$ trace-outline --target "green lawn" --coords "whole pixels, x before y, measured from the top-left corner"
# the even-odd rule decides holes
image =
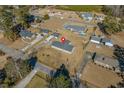
[[[35,76],[34,76],[30,82],[26,87],[27,88],[47,88],[47,84],[48,84],[46,80],[45,81],[46,77],[46,74],[45,74],[41,72],[37,72]]]
[[[101,10],[102,6],[98,5],[66,5],[68,6],[64,5],[66,6],[62,5],[64,6],[56,6],[57,9],[68,10],[74,11],[78,11],[82,12],[80,11],[85,12],[89,12],[93,11],[97,12],[101,12]]]

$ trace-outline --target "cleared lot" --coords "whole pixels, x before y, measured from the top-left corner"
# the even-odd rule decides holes
[[[90,42],[88,46],[87,47],[87,51],[94,52],[108,56],[112,57],[113,55],[113,49],[108,47],[108,46],[103,45],[95,44],[91,42]]]
[[[112,39],[114,44],[118,44],[119,46],[124,47],[124,32],[120,32],[116,34],[111,36]]]
[[[109,87],[111,85],[115,85],[119,82],[122,81],[122,78],[120,77],[115,73],[107,69],[101,67],[91,62],[87,64],[83,72],[81,79],[86,82],[89,87],[100,87],[104,88],[105,87]]]
[[[47,81],[45,80],[46,78],[46,74],[45,74],[41,72],[37,72],[36,74],[26,87],[27,88],[46,88],[47,86]]]

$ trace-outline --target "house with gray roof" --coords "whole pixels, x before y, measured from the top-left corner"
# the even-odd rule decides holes
[[[48,35],[50,33],[48,32],[52,32],[48,29],[41,29],[40,32],[41,33],[44,35]]]
[[[85,21],[89,21],[93,20],[93,14],[89,12],[84,12],[86,13],[82,13],[81,16]]]
[[[60,33],[55,32],[50,35],[55,37],[53,38],[57,38],[55,39],[59,38],[60,34]]]
[[[120,72],[119,61],[118,60],[111,57],[106,56],[99,54],[95,53],[95,55],[93,59],[95,63],[102,66],[113,70],[117,72]]]
[[[91,37],[90,41],[94,43],[100,44],[101,40],[101,38],[97,36],[91,36]]]
[[[51,47],[66,53],[72,54],[72,53],[74,50],[74,46],[70,44],[68,43],[70,42],[66,43],[68,42],[64,43],[58,41],[54,41],[53,43],[52,41]]]
[[[69,30],[73,32],[75,32],[81,35],[85,35],[86,28],[82,26],[76,25],[70,25],[66,24],[65,26],[64,24],[64,29]]]
[[[35,35],[29,31],[25,30],[21,30],[19,34],[20,34],[20,36],[24,39],[31,39],[35,37]]]
[[[102,38],[101,42],[105,45],[106,45],[110,47],[114,46],[113,45],[112,41],[110,39],[106,38]]]

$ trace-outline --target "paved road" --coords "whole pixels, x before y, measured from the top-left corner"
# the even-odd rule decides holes
[[[23,79],[13,88],[25,88],[26,86],[31,80],[38,71],[41,71],[49,75],[50,75],[50,71],[53,69],[45,65],[38,62],[37,62],[33,70]]]
[[[52,68],[38,62],[36,65],[36,67],[38,70],[43,72],[49,75],[50,75],[51,70],[54,70]]]
[[[0,50],[1,50],[7,54],[7,55],[12,57],[12,58],[16,60],[17,59],[22,58],[24,54],[23,53],[22,51],[18,51],[12,48],[7,47],[5,44],[0,43]]]
[[[25,78],[21,80],[22,81],[18,83],[14,88],[25,88],[26,86],[31,80],[37,72],[39,70],[35,69],[31,71]]]
[[[90,59],[91,61],[92,56],[90,52],[86,52],[84,55],[83,60],[81,64],[77,73],[77,77],[79,77],[79,79],[84,68],[89,61]]]

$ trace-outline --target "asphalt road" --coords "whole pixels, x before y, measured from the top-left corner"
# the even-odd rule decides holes
[[[53,69],[45,65],[38,62],[37,62],[33,70],[23,79],[13,88],[25,88],[27,84],[28,84],[38,71],[41,71],[49,75],[50,75],[50,71]]]
[[[10,48],[5,45],[1,43],[0,44],[0,50],[1,50],[7,54],[7,55],[12,57],[12,58],[16,60],[17,59],[22,58],[24,54],[23,53],[22,51],[16,50],[12,48]]]
[[[25,88],[26,86],[31,80],[37,72],[39,70],[35,69],[33,70],[23,79],[13,88]]]

